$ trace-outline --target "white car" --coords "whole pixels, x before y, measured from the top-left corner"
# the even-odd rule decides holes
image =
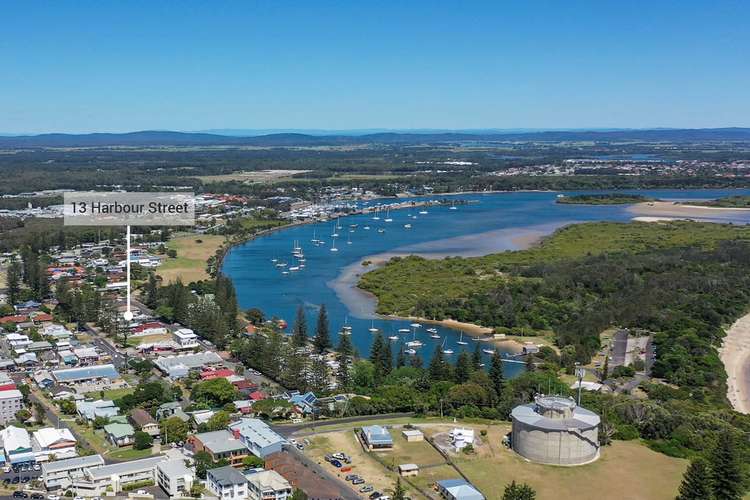
[[[48,495],[47,498],[47,500],[60,500],[60,496],[56,495]]]

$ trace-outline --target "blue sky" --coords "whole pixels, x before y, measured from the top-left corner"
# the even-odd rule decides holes
[[[490,128],[689,127],[750,126],[750,1],[640,1],[588,0],[480,2],[416,1],[267,2],[239,1],[7,1],[3,2],[0,18],[0,132],[50,132],[126,131],[149,129],[197,130],[216,128],[307,128],[330,129],[385,128]]]

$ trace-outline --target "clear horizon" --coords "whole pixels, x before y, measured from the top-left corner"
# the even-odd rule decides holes
[[[127,132],[147,130],[200,131],[214,129],[360,130],[365,129],[412,130],[521,129],[564,130],[749,127],[750,33],[746,28],[750,2],[719,0],[707,8],[704,1],[606,3],[588,0],[566,2],[542,1],[504,5],[481,1],[470,4],[425,2],[365,4],[322,1],[314,4],[235,2],[209,3],[193,1],[174,3],[95,1],[34,3],[12,0],[4,4],[0,54],[4,62],[0,91],[0,131],[4,134]]]

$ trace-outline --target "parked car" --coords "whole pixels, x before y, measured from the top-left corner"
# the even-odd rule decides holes
[[[356,474],[349,474],[345,476],[345,480],[348,481],[350,481],[358,477]]]
[[[380,498],[381,494],[381,493],[376,491],[369,495],[369,499],[371,500],[374,500]]]
[[[41,470],[41,468],[40,464],[34,464],[33,468],[36,472],[37,471]]]
[[[22,483],[26,483],[30,481],[31,478],[28,476],[24,476],[21,480]]]
[[[343,465],[339,460],[333,459],[331,462],[331,463],[334,467],[339,468]]]
[[[355,485],[363,484],[365,482],[364,479],[357,477],[351,482]]]
[[[372,492],[374,488],[370,485],[366,485],[359,489],[359,492],[363,493],[367,493]]]
[[[345,456],[346,455],[340,452],[339,453],[335,453],[331,456],[334,456],[332,457],[339,460],[343,460]]]
[[[16,476],[12,478],[11,483],[14,484],[18,484],[20,482],[20,478],[17,476]]]
[[[47,498],[47,500],[60,500],[60,496],[56,495],[48,495]]]
[[[14,491],[13,495],[11,495],[15,498],[28,498],[29,495],[27,493],[20,491]]]
[[[300,443],[298,443],[295,445],[298,450],[304,450],[304,446]]]
[[[326,454],[324,458],[325,461],[331,463],[333,459],[332,455],[328,454]]]
[[[45,498],[43,494],[39,493],[33,493],[30,498],[33,500],[42,500]]]

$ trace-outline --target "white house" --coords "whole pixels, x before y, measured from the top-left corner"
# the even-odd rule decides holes
[[[290,498],[293,492],[293,488],[287,480],[277,472],[273,470],[263,470],[261,471],[247,473],[246,477],[248,481],[248,495],[251,500],[286,500]]]
[[[76,447],[77,441],[69,429],[64,427],[59,429],[49,427],[40,429],[33,433],[32,443],[34,450],[37,462],[65,459],[75,457],[78,455]]]
[[[231,465],[207,470],[207,479],[206,483],[208,490],[221,499],[230,498],[232,499],[243,500],[248,498],[248,479]]]
[[[173,332],[173,338],[176,343],[180,349],[191,349],[195,347],[199,346],[198,340],[198,336],[191,329],[185,328],[181,328]]]

